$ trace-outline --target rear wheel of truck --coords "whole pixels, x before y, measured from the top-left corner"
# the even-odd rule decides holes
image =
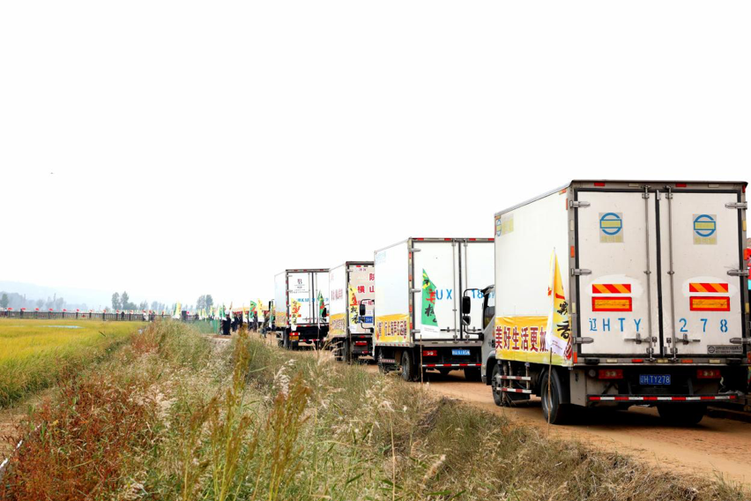
[[[464,369],[464,374],[467,381],[473,382],[477,382],[481,381],[481,371],[479,367],[468,367]]]
[[[503,406],[503,396],[500,392],[500,387],[498,378],[501,374],[501,368],[500,364],[496,364],[493,368],[492,374],[491,385],[493,396],[494,403],[498,406]]]
[[[403,351],[401,359],[401,375],[403,380],[408,381],[415,381],[416,377],[411,355],[409,351]]]
[[[562,386],[556,370],[542,372],[541,378],[541,389],[540,393],[543,415],[546,421],[552,424],[561,424],[565,422],[568,406],[561,403]]]
[[[703,418],[707,410],[707,406],[702,404],[663,404],[657,406],[660,417],[667,422],[674,425],[689,426],[698,424]]]

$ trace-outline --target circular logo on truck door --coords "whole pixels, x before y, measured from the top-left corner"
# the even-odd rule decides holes
[[[694,230],[697,235],[703,238],[710,237],[715,233],[716,229],[716,222],[714,218],[710,215],[706,214],[702,214],[695,217],[694,222]]]
[[[611,236],[617,235],[622,229],[623,225],[621,217],[618,214],[610,212],[602,215],[600,219],[600,228],[602,232],[606,235]]]

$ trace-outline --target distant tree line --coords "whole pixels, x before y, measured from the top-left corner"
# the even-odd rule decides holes
[[[130,297],[126,290],[121,293],[116,292],[112,294],[111,302],[113,310],[150,310],[159,312],[167,309],[166,304],[154,301],[149,305],[148,301],[144,300],[138,304],[130,301]]]
[[[196,305],[196,310],[208,309],[212,307],[214,303],[212,295],[208,294],[209,295],[201,295],[198,299]]]
[[[63,309],[76,310],[74,309],[88,310],[86,303],[74,303],[70,304],[65,301],[63,297],[59,297],[55,294],[51,297],[47,297],[47,299],[31,299],[23,295],[13,292],[8,292],[2,291],[0,294],[0,308],[4,309],[11,308],[18,310],[25,307],[28,311],[37,308],[47,310],[51,308],[55,311],[60,311]]]

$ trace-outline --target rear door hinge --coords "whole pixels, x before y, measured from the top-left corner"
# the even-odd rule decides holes
[[[575,268],[571,269],[571,275],[574,276],[591,275],[592,271],[588,269],[578,269]]]
[[[748,206],[747,202],[734,202],[732,203],[727,203],[726,202],[725,207],[731,209],[743,210],[747,210]]]
[[[569,208],[582,208],[589,207],[590,203],[586,201],[583,201],[569,200]]]

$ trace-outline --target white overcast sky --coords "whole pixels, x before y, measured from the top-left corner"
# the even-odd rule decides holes
[[[748,179],[751,162],[751,1],[658,1],[337,1],[7,1],[0,2],[0,279],[111,291],[127,289],[134,299],[192,302],[204,292],[228,303],[272,296],[273,274],[286,267],[330,267],[347,260],[372,258],[372,251],[410,236],[492,236],[494,212],[576,178]]]

